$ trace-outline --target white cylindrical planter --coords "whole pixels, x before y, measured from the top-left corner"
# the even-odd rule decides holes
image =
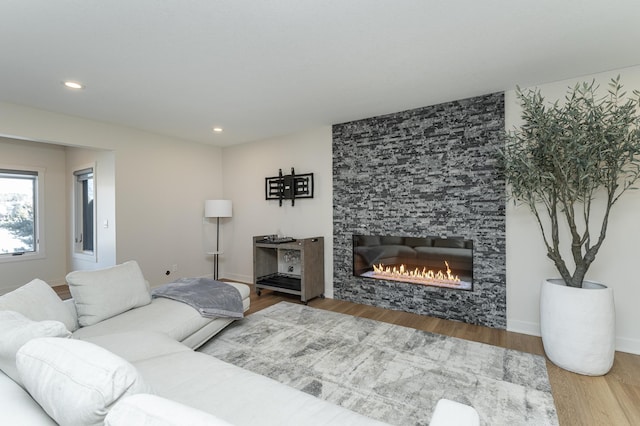
[[[615,312],[613,290],[599,283],[585,281],[582,288],[568,287],[562,279],[549,279],[542,282],[540,305],[540,315],[541,335],[546,355],[553,363],[562,368],[580,374],[594,376],[605,375],[613,365],[615,350]]]

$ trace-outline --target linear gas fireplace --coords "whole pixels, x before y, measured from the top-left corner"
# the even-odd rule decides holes
[[[353,235],[353,275],[360,277],[405,282],[414,284],[443,287],[464,290],[473,290],[473,241],[459,238],[379,236],[361,235]]]

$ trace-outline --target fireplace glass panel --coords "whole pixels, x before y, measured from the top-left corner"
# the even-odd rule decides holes
[[[405,282],[414,284],[427,285],[465,290],[472,290],[473,276],[473,241],[460,238],[380,236],[362,235],[353,235],[353,275],[361,277]]]

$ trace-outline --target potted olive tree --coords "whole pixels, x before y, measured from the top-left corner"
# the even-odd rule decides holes
[[[606,375],[613,363],[615,348],[615,316],[612,290],[605,285],[585,280],[586,275],[605,239],[611,210],[623,193],[632,188],[640,176],[640,92],[634,90],[633,97],[626,97],[619,77],[610,81],[608,94],[599,95],[595,82],[578,84],[568,90],[563,102],[547,103],[538,89],[516,90],[521,105],[523,124],[507,133],[507,140],[500,156],[510,200],[528,206],[539,226],[549,259],[554,263],[561,278],[543,280],[540,303],[542,338],[546,354],[553,363],[570,371],[590,375]]]

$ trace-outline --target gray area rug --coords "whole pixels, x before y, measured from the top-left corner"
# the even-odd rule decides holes
[[[285,302],[281,302],[231,325],[199,350],[225,361],[263,375],[308,393],[376,419],[398,425],[428,425],[433,409],[440,398],[446,398],[473,406],[478,411],[482,425],[557,425],[558,421],[544,358],[539,356],[376,321]]]

